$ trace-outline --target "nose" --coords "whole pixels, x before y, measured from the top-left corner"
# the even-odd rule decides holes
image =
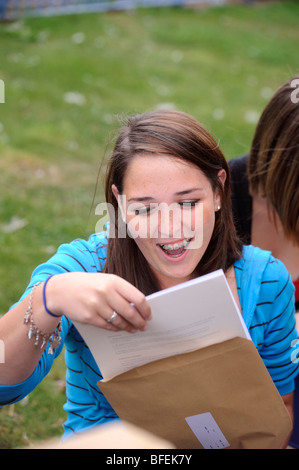
[[[170,204],[162,203],[159,208],[158,221],[158,236],[161,238],[175,239],[179,239],[183,238],[183,232],[182,228],[183,226],[180,206],[177,204]]]

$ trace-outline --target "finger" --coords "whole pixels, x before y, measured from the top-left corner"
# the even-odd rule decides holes
[[[103,305],[94,298],[92,302],[90,298],[90,302],[89,309],[86,309],[81,316],[81,321],[84,323],[91,324],[97,327],[102,328],[113,331],[126,330],[132,332],[136,332],[136,327],[134,326],[124,318],[120,314],[114,315],[114,312],[126,310],[128,303],[126,300],[120,297],[118,293],[114,291],[114,295],[110,296],[112,300],[111,302],[107,296],[106,301]],[[141,316],[137,313],[135,314],[140,317]]]
[[[134,286],[123,279],[119,278],[119,282],[117,286],[117,290],[119,294],[127,300],[137,311],[143,318],[143,319],[147,321],[151,319],[151,309],[148,303],[144,294]]]
[[[134,327],[129,323],[119,314],[114,310],[113,310],[108,305],[105,309],[101,309],[101,312],[97,311],[91,320],[90,323],[98,327],[112,331],[118,331],[125,330],[133,333],[137,331],[135,327]]]
[[[107,324],[114,327],[116,332],[117,331],[125,330],[131,333],[133,333],[137,332],[137,328],[130,323],[125,320],[125,318],[114,310],[110,317],[106,319]]]
[[[125,299],[117,293],[115,293],[112,300],[111,305],[114,311],[118,314],[113,320],[113,325],[121,329],[126,329],[131,328],[139,330],[146,330],[147,322],[136,308],[135,305]],[[109,320],[112,318],[112,314],[106,319]]]
[[[107,322],[105,318],[97,313],[96,313],[91,317],[85,318],[83,322],[84,323],[92,325],[98,328],[105,329],[112,331],[119,331],[119,328],[115,325],[112,323]]]

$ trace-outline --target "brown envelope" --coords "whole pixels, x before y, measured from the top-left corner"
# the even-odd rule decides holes
[[[235,338],[196,351],[159,360],[139,367],[119,375],[107,381],[98,382],[99,387],[120,418],[174,444],[176,448],[189,449],[206,448],[253,449],[269,449],[280,448],[291,431],[292,423],[284,404],[253,343],[249,339]],[[191,422],[191,426],[187,423],[186,418]]]

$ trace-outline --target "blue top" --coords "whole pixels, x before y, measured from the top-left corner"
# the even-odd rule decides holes
[[[252,246],[243,246],[243,257],[235,263],[235,269],[237,284],[243,317],[252,339],[280,394],[283,395],[294,391],[294,381],[299,367],[296,360],[294,343],[298,337],[295,326],[294,307],[294,288],[289,275],[282,263],[270,255],[272,254]],[[9,386],[0,386],[0,406],[15,402],[23,398],[33,390],[49,371],[54,360],[65,345],[66,375],[66,393],[67,401],[64,407],[67,412],[67,419],[64,425],[65,436],[104,422],[119,418],[96,385],[102,377],[100,371],[83,339],[67,317],[63,317],[62,345],[51,356],[45,351],[32,375],[22,383]],[[34,270],[30,283],[20,300],[29,293],[35,283],[45,281],[49,275],[72,271],[91,272],[101,272],[105,263],[107,239],[105,233],[91,235],[88,241],[76,240],[68,244],[61,245],[57,252],[51,259]]]

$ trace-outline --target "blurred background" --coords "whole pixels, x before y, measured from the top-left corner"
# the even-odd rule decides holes
[[[196,117],[213,134],[228,160],[248,152],[256,124],[263,109],[278,86],[299,72],[299,1],[195,1],[136,1],[54,0],[0,0],[0,274],[0,316],[23,294],[33,269],[52,255],[60,244],[78,238],[87,238],[94,230],[99,217],[95,213],[95,206],[104,200],[101,174],[96,188],[97,176],[100,164],[111,148],[111,142],[123,116],[163,107],[180,109]],[[65,400],[63,353],[50,374],[32,394],[20,403],[0,409],[0,448],[14,448],[62,434],[62,426],[65,416],[62,407]]]

